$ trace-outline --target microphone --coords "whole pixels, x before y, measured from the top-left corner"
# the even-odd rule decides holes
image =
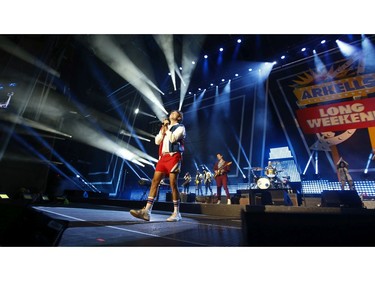
[[[167,119],[163,120],[163,121],[161,125],[164,126],[168,126],[170,123],[168,119]]]

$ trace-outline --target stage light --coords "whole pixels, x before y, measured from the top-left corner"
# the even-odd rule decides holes
[[[237,43],[241,43],[242,41],[243,40],[239,39],[238,38]]]
[[[301,50],[302,52],[306,51],[306,48],[302,48]]]
[[[326,40],[322,40],[321,43],[321,44],[325,44],[326,42]]]
[[[251,68],[249,68],[248,71],[250,72],[254,69]]]
[[[238,77],[240,75],[236,73],[235,76],[236,77]]]
[[[313,53],[316,54],[316,50],[314,48]]]
[[[220,48],[219,51],[222,52],[223,52],[223,48]]]
[[[225,82],[225,79],[221,79],[222,82]]]
[[[141,111],[139,108],[136,108],[134,112],[136,114],[140,114],[154,118],[158,118],[154,115],[150,114],[146,112]]]
[[[0,194],[0,199],[9,199],[8,195],[6,194]]]
[[[207,59],[209,57],[206,55],[204,55],[204,58]]]
[[[347,43],[345,43],[339,40],[336,40],[336,42],[341,52],[345,57],[349,57],[357,54],[358,50],[357,48]]]
[[[179,67],[180,70],[182,70],[182,67]]]
[[[210,86],[214,86],[213,82],[212,84],[211,82]]]
[[[285,55],[284,55],[280,57],[282,58],[280,59],[285,59]]]
[[[195,64],[195,61],[192,61],[192,64]]]
[[[274,61],[273,63],[274,65],[277,64],[277,61]]]

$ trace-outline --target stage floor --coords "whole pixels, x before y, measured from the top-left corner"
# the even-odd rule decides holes
[[[86,204],[71,204],[67,207],[59,206],[34,206],[33,208],[52,219],[61,220],[68,222],[67,226],[63,232],[56,246],[64,247],[77,246],[125,246],[129,247],[138,246],[176,246],[180,247],[187,246],[209,246],[213,247],[232,246],[240,246],[243,244],[241,226],[241,220],[238,216],[231,217],[200,214],[182,213],[182,220],[178,222],[167,222],[166,219],[170,216],[171,212],[154,210],[150,222],[137,219],[130,215],[128,208],[113,206],[92,205]]]

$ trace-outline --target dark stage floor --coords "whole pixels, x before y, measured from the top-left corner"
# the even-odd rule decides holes
[[[33,206],[29,212],[32,220],[40,222],[44,229],[38,230],[34,223],[31,227],[34,238],[37,231],[41,233],[37,244],[51,244],[55,246],[140,246],[242,246],[241,220],[239,216],[232,217],[212,215],[182,213],[182,222],[167,222],[166,220],[172,212],[154,210],[150,222],[137,219],[130,215],[129,208],[88,204],[73,203],[66,206]],[[28,232],[24,229],[20,232]],[[20,240],[24,239],[21,234]]]

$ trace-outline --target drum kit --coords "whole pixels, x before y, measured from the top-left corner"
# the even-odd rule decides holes
[[[249,168],[251,171],[253,175],[254,181],[252,185],[260,189],[267,189],[271,188],[275,189],[282,188],[287,188],[288,182],[290,178],[290,177],[286,176],[282,176],[282,180],[278,177],[278,173],[284,171],[282,170],[277,170],[275,166],[270,166],[270,165],[265,168],[259,167],[255,167]],[[264,169],[264,172],[265,176],[261,176],[260,177],[259,172],[263,171]],[[255,173],[258,172],[258,174]]]

